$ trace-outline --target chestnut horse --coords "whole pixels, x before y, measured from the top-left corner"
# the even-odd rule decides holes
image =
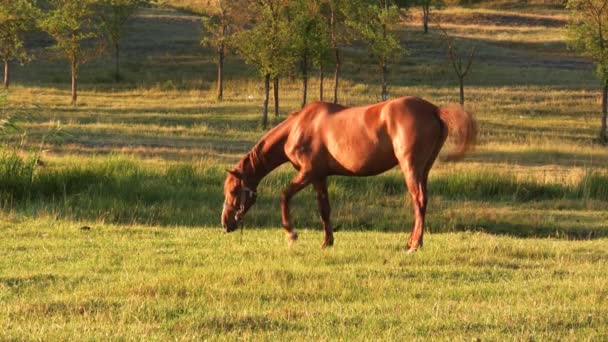
[[[281,201],[282,224],[291,242],[297,240],[297,234],[291,224],[289,210],[290,198],[310,184],[314,186],[325,235],[322,247],[332,246],[334,241],[327,187],[327,177],[332,175],[353,176],[369,176],[379,174],[399,165],[404,175],[407,187],[411,195],[415,217],[412,230],[408,243],[408,252],[415,251],[422,246],[424,222],[427,203],[427,181],[429,172],[449,133],[455,137],[456,149],[445,158],[449,161],[458,160],[473,146],[476,134],[476,125],[473,117],[459,106],[440,108],[422,99],[414,97],[404,97],[368,106],[349,108],[332,103],[314,102],[293,114],[262,137],[249,153],[230,170],[224,185],[225,199],[221,221],[227,232],[234,231],[256,199],[256,189],[261,179],[280,165],[289,161],[298,171],[288,187],[282,192]]]

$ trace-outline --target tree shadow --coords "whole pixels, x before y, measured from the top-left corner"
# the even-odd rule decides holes
[[[566,152],[558,150],[549,150],[544,149],[540,150],[516,151],[476,151],[467,156],[467,160],[472,162],[487,163],[496,163],[525,166],[557,165],[567,167],[593,167],[606,168],[608,165],[608,156],[599,154],[593,154]]]
[[[592,240],[608,238],[608,228],[583,227],[561,228],[557,228],[554,226],[543,224],[521,224],[502,221],[487,221],[478,226],[471,227],[471,225],[460,224],[454,225],[454,231],[477,231],[489,234],[498,235],[502,235],[519,238],[552,238],[572,240]]]

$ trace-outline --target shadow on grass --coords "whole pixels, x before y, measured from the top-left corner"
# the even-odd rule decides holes
[[[223,181],[226,173],[221,165],[207,165],[173,164],[161,169],[141,166],[136,160],[121,157],[95,160],[75,166],[37,170],[32,177],[27,168],[29,164],[20,165],[16,159],[5,159],[0,165],[0,206],[3,210],[30,217],[48,216],[77,221],[162,226],[219,227],[223,199]],[[566,200],[574,203],[587,201],[608,202],[608,176],[597,173],[588,173],[580,183],[571,186],[560,184],[540,184],[533,181],[520,180],[507,174],[472,172],[437,177],[430,180],[431,198],[440,198],[451,206],[450,202],[478,201],[488,208],[511,206],[524,209],[526,203],[549,203]],[[363,178],[335,177],[328,183],[334,208],[334,221],[340,230],[408,231],[411,220],[411,208],[403,209],[403,200],[406,195],[401,175],[385,174],[377,177]],[[497,219],[495,215],[489,214],[469,218],[466,213],[459,213],[455,219],[436,211],[431,218],[444,231],[474,229],[480,227],[486,232],[526,237],[538,236],[592,239],[608,236],[608,229],[595,229],[604,225],[596,224],[588,230],[582,222],[567,227],[558,220],[567,217],[562,214],[552,214],[557,224],[532,219],[526,223],[516,212]],[[247,227],[278,227],[280,222],[279,202],[280,192],[288,183],[293,173],[281,169],[263,181],[259,188],[259,197],[255,207],[247,216]],[[320,227],[313,192],[305,191],[296,198],[293,207],[297,227]]]
[[[514,165],[527,166],[557,165],[567,167],[597,167],[604,168],[608,163],[608,156],[596,155],[591,155],[583,153],[569,153],[556,150],[533,150],[529,151],[490,151],[476,152],[467,157],[467,161],[482,162],[501,163]]]
[[[29,122],[48,122],[49,118],[60,120],[64,119],[75,123],[84,124],[104,122],[110,123],[115,122],[134,124],[145,124],[165,126],[191,126],[196,123],[204,123],[213,128],[225,128],[230,125],[239,125],[235,128],[251,129],[256,126],[251,124],[261,121],[261,106],[259,118],[243,119],[244,114],[253,114],[257,111],[254,105],[220,103],[222,104],[206,104],[193,106],[158,106],[139,108],[105,108],[101,107],[91,108],[56,107],[51,110],[45,109],[24,110],[23,112]],[[112,97],[106,94],[102,97]]]
[[[458,224],[453,227],[453,231],[479,231],[490,234],[499,235],[504,235],[521,238],[554,238],[572,240],[591,240],[604,238],[608,238],[608,229],[588,227],[574,227],[564,228],[546,224],[532,224],[514,223],[502,221],[485,221],[475,223],[475,228],[471,228],[472,225]]]

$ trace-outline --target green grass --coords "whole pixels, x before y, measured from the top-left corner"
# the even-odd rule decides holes
[[[261,123],[262,86],[256,72],[233,55],[227,60],[226,101],[214,100],[214,53],[200,46],[200,18],[171,8],[154,6],[139,12],[123,45],[124,82],[113,83],[109,55],[82,68],[79,106],[70,106],[67,67],[60,61],[46,61],[44,50],[35,50],[37,58],[27,66],[14,66],[12,87],[2,114],[12,114],[22,132],[2,137],[2,144],[22,145],[23,149],[3,148],[0,158],[0,340],[130,340],[134,339],[177,340],[290,339],[305,340],[435,339],[440,340],[608,340],[606,274],[608,223],[608,153],[598,142],[600,92],[591,64],[566,49],[563,33],[566,13],[554,7],[518,5],[506,11],[484,8],[450,8],[436,13],[442,24],[465,47],[477,46],[479,52],[465,88],[468,108],[476,111],[480,132],[475,152],[458,164],[437,163],[431,172],[425,246],[418,254],[405,256],[403,252],[413,216],[401,173],[396,169],[372,178],[331,178],[329,188],[337,246],[321,252],[322,233],[313,192],[307,189],[294,199],[292,212],[301,240],[289,249],[280,228],[279,195],[295,172],[286,164],[260,183],[258,202],[247,216],[244,232],[225,235],[219,225],[225,169],[230,167],[264,134]],[[459,99],[455,79],[436,28],[424,36],[415,15],[401,30],[409,54],[390,69],[390,96],[417,95],[442,105]],[[356,46],[345,51],[341,103],[353,105],[379,101],[379,75],[369,56]],[[274,125],[300,105],[300,81],[288,79],[281,80],[281,116],[271,119]],[[312,78],[309,99],[317,99],[318,79]],[[192,7],[193,1],[181,0],[167,5]],[[44,165],[34,165],[38,153]],[[48,134],[59,127],[64,134]]]
[[[361,232],[338,232],[334,249],[320,250],[321,233],[304,230],[298,243],[289,249],[282,234],[274,230],[257,230],[225,236],[211,227],[196,229],[180,227],[165,229],[147,226],[96,225],[89,231],[78,230],[78,225],[62,221],[19,219],[2,223],[1,252],[0,298],[4,301],[0,311],[4,339],[110,339],[114,340],[140,338],[164,340],[225,339],[352,339],[483,340],[522,339],[563,340],[602,340],[608,337],[608,311],[604,272],[607,255],[604,241],[519,240],[480,233],[430,234],[423,252],[412,255],[402,254],[405,236],[401,233]]]

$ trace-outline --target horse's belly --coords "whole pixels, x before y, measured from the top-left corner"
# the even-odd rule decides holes
[[[334,173],[339,174],[358,176],[367,176],[379,174],[390,169],[395,166],[398,162],[395,156],[391,143],[364,139],[358,138],[351,141],[337,140],[327,144],[328,151],[335,163],[332,168]]]

